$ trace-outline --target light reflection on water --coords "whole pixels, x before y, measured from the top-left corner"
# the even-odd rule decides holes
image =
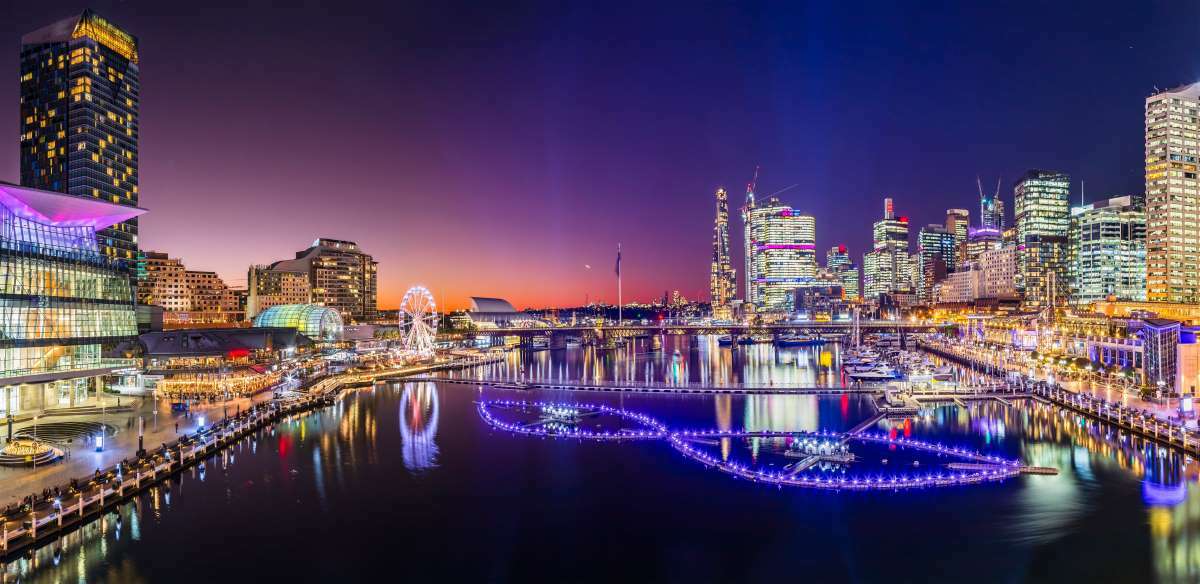
[[[204,479],[195,468],[56,541],[4,566],[5,581],[149,582],[149,564],[179,562],[181,581],[200,579],[186,570],[190,540],[221,537],[221,529],[252,530],[253,521],[281,522],[279,539],[299,528],[277,514],[288,510],[310,521],[346,516],[361,523],[368,516],[356,506],[382,483],[397,494],[389,509],[421,502],[404,523],[409,527],[444,522],[457,525],[449,505],[468,507],[470,524],[510,542],[480,540],[519,555],[527,535],[470,502],[471,493],[524,493],[533,473],[556,469],[550,483],[574,495],[555,501],[559,512],[572,518],[594,502],[588,483],[598,480],[587,469],[612,457],[652,460],[655,466],[640,465],[634,478],[609,470],[611,488],[633,491],[646,487],[629,481],[683,481],[702,499],[711,493],[763,502],[794,498],[807,515],[797,517],[816,546],[831,545],[823,534],[845,531],[819,512],[833,505],[849,516],[855,507],[871,508],[871,522],[916,527],[903,508],[932,509],[951,503],[964,519],[955,524],[921,526],[924,536],[947,546],[972,538],[987,545],[956,547],[960,555],[999,556],[1012,561],[1052,552],[1064,569],[1102,566],[1112,580],[1130,580],[1136,574],[1164,581],[1200,581],[1200,493],[1196,463],[1181,455],[1046,404],[993,402],[929,407],[913,418],[881,421],[877,428],[901,435],[969,446],[1061,470],[1058,476],[1027,476],[989,487],[867,496],[848,493],[826,495],[753,487],[656,453],[654,444],[606,446],[517,438],[483,428],[471,402],[481,395],[611,403],[653,415],[674,427],[764,430],[845,430],[871,414],[864,396],[700,396],[620,395],[565,392],[531,394],[459,386],[409,383],[367,389],[318,414],[278,425],[206,462]],[[566,379],[672,379],[718,384],[750,380],[822,384],[836,379],[836,347],[777,351],[769,345],[752,346],[737,356],[712,344],[695,343],[676,358],[671,345],[658,355],[627,347],[628,353],[598,355],[587,349],[515,355],[503,366],[492,366],[487,374],[518,370],[531,375],[562,375]],[[764,442],[724,439],[718,446],[723,457],[756,457]],[[389,562],[404,559],[404,549],[374,543],[366,531],[356,546],[378,546]],[[729,527],[745,529],[777,519],[756,515],[754,505],[740,509],[747,523]],[[445,579],[480,579],[465,566],[443,568]],[[914,578],[935,567],[918,562],[906,568]],[[448,563],[435,546],[423,552],[431,561]],[[859,562],[882,552],[861,547]],[[250,580],[235,570],[225,580]],[[838,552],[825,550],[837,570]],[[337,562],[314,554],[310,562]],[[588,525],[604,537],[605,526]],[[880,502],[900,507],[880,511]]]

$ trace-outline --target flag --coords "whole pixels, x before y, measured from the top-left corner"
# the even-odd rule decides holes
[[[615,267],[615,274],[620,278],[621,270],[621,246],[619,243],[617,253]]]

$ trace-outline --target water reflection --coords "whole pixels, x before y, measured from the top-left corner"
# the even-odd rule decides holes
[[[610,382],[650,382],[672,384],[699,383],[715,386],[746,384],[769,386],[839,387],[844,385],[840,372],[840,346],[835,343],[810,347],[776,347],[770,343],[732,347],[721,347],[716,336],[691,337],[670,334],[662,339],[662,350],[656,350],[650,340],[642,339],[625,346],[608,350],[584,347],[562,351],[512,351],[507,359],[465,372],[450,373],[477,379]]]
[[[438,392],[432,383],[405,384],[401,400],[399,418],[404,466],[408,469],[415,472],[428,470],[435,467],[437,463],[438,448],[435,442],[440,414]]]
[[[307,528],[320,531],[344,521],[366,522],[418,500],[423,514],[408,518],[479,534],[469,545],[519,550],[531,544],[525,532],[563,527],[539,522],[539,515],[501,516],[485,493],[514,497],[514,509],[552,497],[562,516],[592,518],[588,530],[611,536],[601,519],[581,511],[605,497],[587,489],[593,483],[609,492],[633,492],[648,485],[687,478],[692,495],[735,506],[736,513],[722,516],[744,530],[769,521],[781,500],[803,503],[786,507],[818,547],[848,528],[839,522],[858,511],[871,515],[854,529],[911,521],[913,512],[934,513],[944,501],[953,501],[956,521],[922,527],[923,538],[952,543],[968,537],[987,539],[988,545],[959,551],[982,562],[996,555],[1024,557],[1044,552],[1063,562],[1131,566],[1161,581],[1200,581],[1200,469],[1188,457],[1047,404],[986,402],[928,407],[912,418],[879,421],[878,428],[901,435],[976,448],[1061,470],[1058,476],[1027,476],[985,489],[948,490],[924,498],[921,492],[873,495],[757,492],[758,487],[699,471],[690,463],[662,456],[660,446],[649,444],[592,449],[571,444],[559,449],[548,441],[516,440],[490,433],[474,410],[478,391],[468,387],[425,383],[382,385],[359,392],[322,412],[279,423],[210,460],[203,481],[198,470],[186,472],[88,525],[3,566],[4,581],[146,582],[149,558],[168,566],[196,560],[188,541],[220,541],[229,533],[280,533]],[[509,361],[467,375],[513,374],[608,379],[646,376],[718,384],[750,379],[821,384],[836,382],[837,346],[779,351],[767,345],[736,352],[708,341],[668,342],[660,354],[632,347],[601,354],[589,349],[512,355]],[[861,396],[672,396],[563,393],[556,399],[605,402],[650,414],[674,426],[759,430],[846,430],[870,416],[872,407]],[[360,557],[388,557],[389,538],[348,537],[345,545],[374,550]],[[719,445],[721,457],[757,456],[762,443],[724,440]],[[1067,542],[1082,540],[1106,552],[1071,555]],[[485,389],[487,397],[542,398],[536,395]],[[857,557],[878,553],[866,540],[854,544]],[[380,484],[397,497],[375,501]],[[640,461],[635,474],[621,472],[629,460]],[[436,506],[423,503],[442,492],[451,493]],[[467,518],[458,524],[451,514],[459,507]],[[428,559],[449,566],[454,558],[437,556]],[[919,581],[925,563],[909,567]],[[522,524],[521,530],[505,529],[504,520]],[[820,513],[831,506],[840,510],[831,518]],[[445,579],[456,579],[459,568],[450,567]],[[702,549],[719,557],[718,547]],[[606,473],[580,472],[595,467]]]

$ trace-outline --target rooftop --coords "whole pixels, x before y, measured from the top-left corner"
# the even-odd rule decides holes
[[[99,230],[143,214],[146,209],[119,205],[92,198],[80,197],[57,192],[24,187],[5,182],[0,182],[0,204],[12,211],[16,216],[40,223],[56,226],[84,226]]]

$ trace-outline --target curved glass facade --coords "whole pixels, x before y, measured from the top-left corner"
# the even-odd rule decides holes
[[[262,312],[254,319],[253,327],[272,327],[293,328],[312,339],[320,341],[332,341],[341,340],[343,336],[343,321],[338,312],[331,308],[310,304],[291,304],[270,307]]]

